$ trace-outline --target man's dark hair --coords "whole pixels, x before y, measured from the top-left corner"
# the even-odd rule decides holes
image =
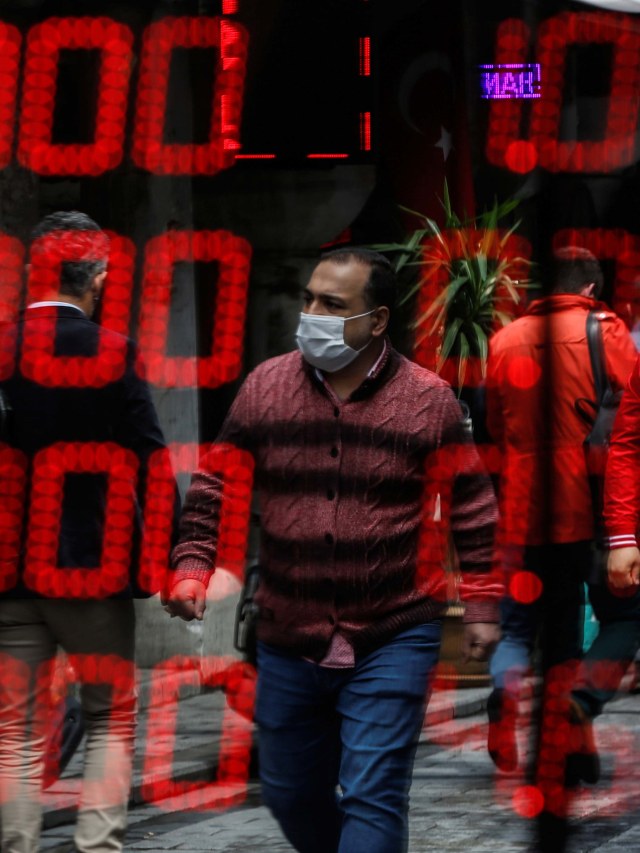
[[[108,239],[98,224],[87,215],[78,211],[59,211],[44,217],[33,230],[31,234],[32,256],[35,242],[55,232],[79,232],[78,249],[78,261],[64,260],[61,265],[59,293],[81,298],[88,290],[95,276],[104,271],[107,265]],[[88,232],[94,233],[101,238],[94,241],[80,238]],[[71,242],[71,235],[64,240],[68,247]]]
[[[392,314],[397,295],[397,281],[395,272],[391,263],[385,256],[373,250],[359,247],[347,247],[330,250],[323,253],[320,258],[320,262],[327,261],[338,264],[346,264],[354,260],[368,266],[370,270],[369,278],[365,286],[364,297],[367,304],[371,309],[386,306]]]
[[[553,292],[558,293],[579,293],[591,283],[595,284],[593,296],[599,297],[603,287],[603,274],[597,258],[586,248],[570,246],[557,249],[554,254]]]

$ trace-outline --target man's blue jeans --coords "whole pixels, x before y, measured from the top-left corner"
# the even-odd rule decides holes
[[[431,622],[401,632],[381,647],[356,661],[355,668],[330,669],[258,643],[258,677],[256,719],[259,729],[259,758],[263,797],[292,845],[301,853],[401,853],[407,849],[408,796],[417,741],[424,717],[430,676],[439,656],[441,623]]]

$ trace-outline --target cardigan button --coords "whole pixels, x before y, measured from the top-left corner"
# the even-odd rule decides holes
[[[327,492],[327,498],[330,502],[331,501],[335,498],[335,492],[331,489],[330,488]]]
[[[330,453],[330,455],[334,458],[338,456],[339,455],[339,451],[337,447],[332,447]]]
[[[326,535],[325,533],[325,542],[328,544],[333,544],[334,540],[334,538],[331,533],[327,533]]]
[[[334,625],[336,620],[335,619],[332,615],[327,616],[329,624]]]
[[[333,412],[335,417],[339,417],[340,413],[340,409],[337,407],[335,407]]]

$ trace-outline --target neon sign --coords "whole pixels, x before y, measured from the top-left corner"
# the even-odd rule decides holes
[[[527,64],[513,63],[509,64],[490,64],[480,65],[481,97],[487,99],[532,99],[541,97],[541,68],[539,63]]]

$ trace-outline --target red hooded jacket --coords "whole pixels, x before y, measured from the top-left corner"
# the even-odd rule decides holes
[[[516,545],[535,545],[587,540],[593,537],[593,514],[583,446],[589,427],[576,412],[575,403],[579,398],[596,399],[586,333],[588,311],[596,310],[601,324],[607,373],[615,391],[624,387],[636,362],[637,354],[627,327],[606,305],[584,296],[572,294],[555,294],[532,303],[526,314],[495,334],[490,343],[487,377],[487,422],[490,433],[502,452],[500,484],[500,543]]]

